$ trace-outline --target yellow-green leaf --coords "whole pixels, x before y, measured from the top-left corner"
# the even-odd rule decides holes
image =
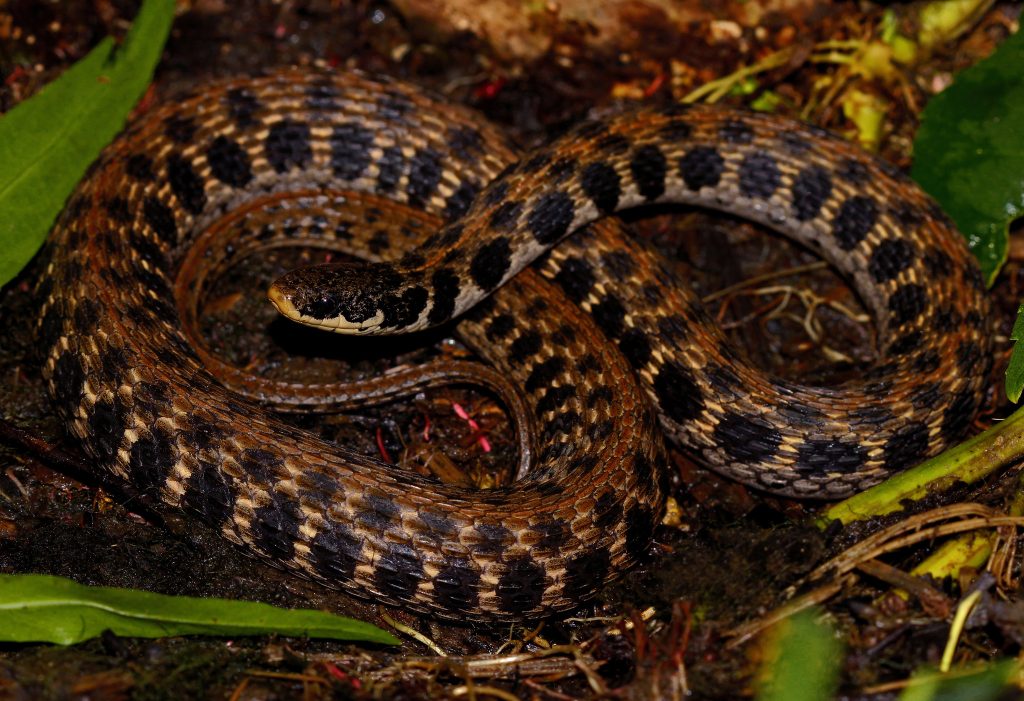
[[[184,635],[243,636],[270,634],[369,642],[396,645],[400,642],[392,635],[368,623],[309,609],[283,609],[260,603],[220,599],[170,596],[129,589],[85,586],[64,578],[40,575],[0,575],[0,640],[7,642],[47,642],[69,645],[93,638],[108,630],[120,636],[149,638]]]
[[[764,680],[757,695],[758,701],[826,701],[832,698],[837,685],[840,666],[841,645],[830,625],[817,622],[818,610],[807,610],[799,613],[779,623],[773,631],[768,651],[769,661],[762,672]]]
[[[146,0],[121,46],[116,46],[110,38],[101,41],[92,51],[32,97],[18,105],[0,118],[0,286],[14,277],[38,250],[67,198],[90,164],[122,128],[132,107],[146,89],[159,58],[173,19],[174,0]]]

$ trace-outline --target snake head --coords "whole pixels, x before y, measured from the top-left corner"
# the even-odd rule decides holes
[[[396,299],[401,299],[403,293],[400,276],[390,264],[332,263],[297,269],[286,274],[273,283],[268,292],[269,299],[284,316],[297,322],[344,334],[373,334],[397,325],[388,317]]]

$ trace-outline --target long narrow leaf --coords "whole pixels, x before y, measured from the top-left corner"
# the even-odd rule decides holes
[[[21,103],[0,118],[0,286],[13,278],[38,250],[67,198],[90,164],[122,128],[132,107],[146,89],[159,58],[173,19],[174,0],[146,0],[121,46],[116,46],[110,38],[103,40],[88,54],[31,98]]]
[[[148,638],[183,635],[243,636],[269,634],[370,642],[393,645],[400,642],[392,635],[370,624],[309,609],[288,610],[254,602],[170,596],[128,589],[84,586],[68,579],[41,575],[0,575],[0,640],[8,642],[47,642],[70,645],[95,637],[107,629],[120,636]]]

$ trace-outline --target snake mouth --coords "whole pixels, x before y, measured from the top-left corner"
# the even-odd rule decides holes
[[[373,316],[358,322],[349,321],[344,315],[338,314],[322,317],[317,316],[306,313],[299,308],[289,293],[275,282],[268,290],[267,297],[274,306],[284,317],[301,324],[339,333],[350,334],[364,334],[371,333],[380,327],[384,319],[383,313],[379,311]]]

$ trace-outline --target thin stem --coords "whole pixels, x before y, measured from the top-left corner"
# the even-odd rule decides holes
[[[907,471],[897,475],[874,487],[825,509],[817,519],[817,523],[822,529],[835,520],[846,524],[895,512],[903,508],[903,501],[916,500],[946,489],[958,482],[971,484],[990,475],[1003,466],[1024,454],[1024,406],[1005,420],[982,433]]]

